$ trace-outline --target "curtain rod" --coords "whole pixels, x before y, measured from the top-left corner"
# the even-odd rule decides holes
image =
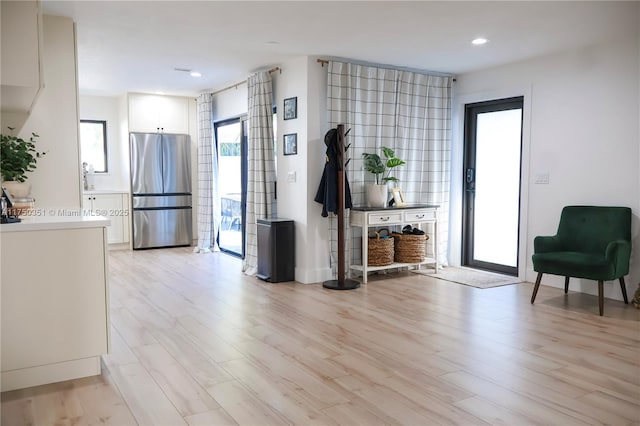
[[[367,64],[367,66],[376,66],[389,69],[402,69],[402,67],[398,68],[391,68],[393,67],[387,65],[373,64]],[[317,63],[320,63],[322,67],[330,62],[330,60],[324,59],[317,59]],[[405,67],[405,69],[410,71],[413,72],[421,71],[421,73],[424,73],[433,74],[433,72],[424,71],[407,69]],[[364,64],[360,63],[354,62],[358,65],[362,65]],[[456,82],[456,78],[453,78],[452,82]],[[449,76],[451,75],[442,74],[442,76]],[[436,73],[434,74],[438,74],[440,73]]]
[[[246,84],[248,80],[244,80],[211,93],[211,95],[215,95],[233,88],[237,88],[239,85]],[[275,67],[268,70],[269,74],[274,72],[279,71],[280,75],[282,73],[282,69],[279,67]]]

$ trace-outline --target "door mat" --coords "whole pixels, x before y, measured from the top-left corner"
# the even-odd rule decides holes
[[[415,273],[456,283],[483,289],[520,283],[523,282],[517,277],[509,276],[482,271],[474,270],[465,268],[448,267],[444,268],[439,268],[437,275],[433,269],[419,270],[411,270]]]

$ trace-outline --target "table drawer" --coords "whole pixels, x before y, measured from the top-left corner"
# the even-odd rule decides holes
[[[399,223],[402,223],[402,212],[378,212],[376,213],[369,213],[369,224],[371,225]]]
[[[429,209],[425,210],[411,210],[403,212],[404,214],[404,223],[414,223],[426,221],[431,221],[436,219],[437,210],[433,209]]]

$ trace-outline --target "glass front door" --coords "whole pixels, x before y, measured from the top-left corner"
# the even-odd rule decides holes
[[[464,192],[463,243],[463,265],[518,276],[520,186],[523,97],[518,97],[467,105],[465,120]]]

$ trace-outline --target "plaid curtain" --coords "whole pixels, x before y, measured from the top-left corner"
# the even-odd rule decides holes
[[[438,240],[438,258],[441,263],[447,263],[451,134],[451,95],[452,77],[430,75],[392,69],[330,61],[328,68],[328,106],[329,126],[334,127],[340,124],[351,130],[345,143],[350,145],[347,155],[351,159],[347,171],[354,205],[365,205],[364,184],[374,182],[374,176],[364,170],[362,154],[366,152],[381,153],[382,146],[394,149],[397,156],[408,163],[392,173],[400,179],[399,185],[408,202],[439,205]],[[360,263],[360,229],[346,234],[347,262]],[[337,219],[330,215],[330,237],[332,260],[336,258],[337,246]],[[335,273],[335,262],[331,262]]]
[[[217,149],[212,130],[212,94],[200,94],[197,100],[198,132],[198,150],[197,154],[198,170],[198,208],[197,212],[198,234],[198,244],[194,249],[194,253],[206,253],[212,250],[219,251],[216,240],[220,228],[221,214],[220,201],[218,187],[218,176]]]
[[[248,148],[247,159],[248,167],[246,205],[246,226],[245,257],[243,263],[243,271],[249,275],[254,275],[257,271],[257,219],[274,217],[276,213],[275,190],[275,164],[273,146],[273,99],[271,78],[269,72],[259,72],[248,78]]]

